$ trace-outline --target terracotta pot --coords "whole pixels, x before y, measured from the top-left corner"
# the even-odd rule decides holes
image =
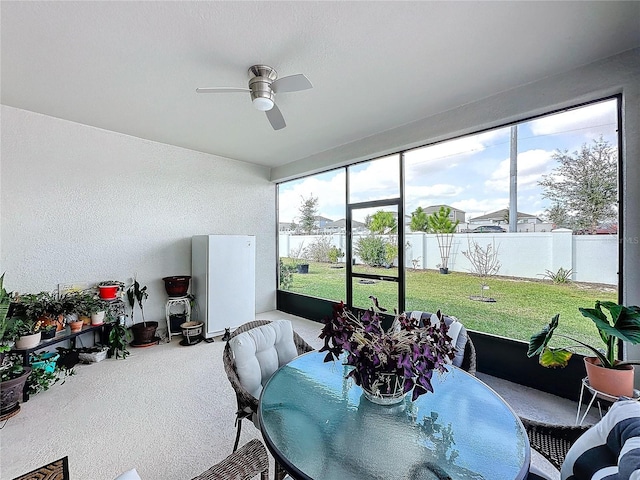
[[[41,337],[41,332],[37,333],[20,337],[16,341],[15,348],[18,349],[24,350],[32,348],[36,346],[40,343]]]
[[[598,359],[594,357],[585,357],[584,361],[590,386],[599,391],[610,395],[616,397],[622,396],[633,397],[634,375],[633,365],[626,365],[619,369],[612,369],[601,367]]]
[[[46,317],[40,317],[38,320],[42,321],[45,326],[51,325],[55,325],[56,327],[56,331],[60,331],[64,329],[64,318],[62,314],[61,314],[56,317],[44,316]]]
[[[82,320],[77,320],[79,321],[71,322],[69,323],[70,329],[72,333],[77,332],[81,330],[84,324]]]

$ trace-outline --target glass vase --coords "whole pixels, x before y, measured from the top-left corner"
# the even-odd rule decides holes
[[[362,386],[364,397],[372,403],[380,405],[394,405],[403,401],[405,396],[404,387],[405,378],[399,376],[394,373],[378,373],[376,378],[370,386]]]

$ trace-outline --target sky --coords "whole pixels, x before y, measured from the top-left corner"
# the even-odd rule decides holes
[[[408,215],[419,206],[446,204],[464,211],[468,219],[509,207],[510,149],[510,127],[506,127],[405,152],[405,211]],[[556,150],[567,150],[572,153],[601,136],[613,146],[617,146],[617,101],[613,99],[518,124],[517,130],[518,162],[518,211],[540,216],[549,205],[537,183],[544,174],[549,174],[557,164],[552,155]],[[318,198],[318,214],[332,220],[345,219],[345,170],[341,169],[279,184],[279,222],[299,221],[299,209],[302,199],[312,195]],[[399,193],[398,154],[350,166],[352,201],[359,201],[397,197]],[[355,220],[365,220],[354,213]]]

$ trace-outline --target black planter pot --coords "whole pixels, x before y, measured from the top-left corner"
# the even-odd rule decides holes
[[[12,415],[20,408],[18,404],[22,397],[25,383],[31,371],[31,367],[25,367],[22,375],[16,378],[2,382],[0,385],[0,417]]]
[[[131,331],[134,339],[132,343],[133,346],[137,346],[148,345],[156,343],[155,333],[158,326],[158,322],[147,321],[145,326],[145,323],[140,323],[136,324],[131,327]]]
[[[309,270],[309,264],[300,264],[298,265],[297,266],[297,273],[304,274],[308,274]]]
[[[441,268],[443,267],[439,268],[440,275],[441,274],[447,274],[449,273],[448,268]]]
[[[171,333],[182,333],[181,324],[186,322],[186,313],[180,313],[178,314],[170,314],[169,318],[170,320],[170,325]]]

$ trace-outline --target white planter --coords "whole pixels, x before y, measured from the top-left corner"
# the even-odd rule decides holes
[[[20,337],[16,341],[15,348],[20,350],[24,350],[32,348],[36,346],[40,343],[41,337],[41,332],[37,333]]]
[[[105,322],[104,321],[105,315],[105,311],[101,311],[91,315],[91,324],[94,325],[100,325]]]

